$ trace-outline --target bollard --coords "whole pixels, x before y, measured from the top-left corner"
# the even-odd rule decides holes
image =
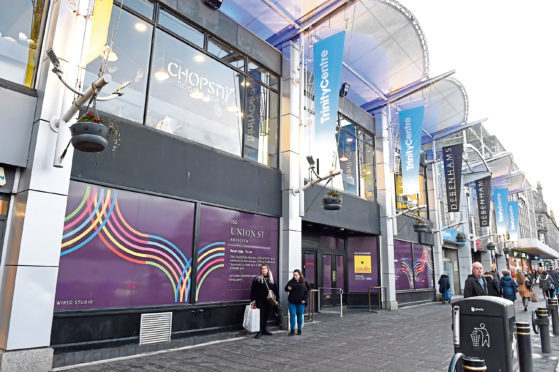
[[[551,347],[549,329],[549,321],[548,312],[546,308],[539,308],[533,312],[532,317],[532,323],[534,330],[536,334],[540,333],[542,353],[551,353]]]
[[[519,368],[520,372],[532,372],[533,368],[533,364],[531,348],[530,327],[529,323],[520,322],[516,322],[518,353],[519,364]]]
[[[552,326],[553,334],[555,335],[559,335],[559,318],[558,301],[555,297],[554,299],[548,299],[548,303],[547,305],[548,311],[551,316],[552,322]]]
[[[467,357],[461,353],[456,353],[451,360],[449,367],[448,372],[477,371],[488,371],[484,360],[479,358],[471,357]],[[462,366],[458,363],[462,360]]]

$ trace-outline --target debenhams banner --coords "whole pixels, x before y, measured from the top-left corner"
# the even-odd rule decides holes
[[[476,187],[478,207],[478,212],[480,227],[489,227],[490,222],[489,218],[490,214],[490,204],[491,182],[491,176],[475,181]]]
[[[329,167],[337,150],[336,141],[336,133],[340,83],[343,53],[345,36],[345,31],[342,31],[316,43],[313,45],[314,71],[314,88],[315,122],[314,151],[323,164]]]
[[[401,159],[402,177],[403,195],[409,195],[417,194],[420,192],[419,181],[420,152],[421,146],[421,139],[423,123],[424,106],[413,108],[399,112],[399,131],[400,141]]]
[[[455,144],[457,145],[447,146],[442,148],[444,168],[447,202],[449,212],[459,212],[460,204],[462,157],[463,153],[463,144]]]

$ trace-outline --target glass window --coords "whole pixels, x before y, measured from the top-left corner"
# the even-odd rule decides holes
[[[152,77],[149,90],[149,101],[145,125],[240,156],[242,147],[242,113],[243,79],[238,72],[211,58],[197,58],[201,55],[199,51],[162,31],[156,31],[151,71]]]
[[[426,206],[427,202],[426,195],[426,179],[424,173],[426,169],[422,168],[423,169],[419,175],[420,194],[404,195],[403,192],[403,187],[401,171],[395,175],[396,193],[397,200],[396,202],[396,206],[398,210],[404,210],[414,208],[420,206]],[[422,217],[427,219],[427,206],[418,210],[414,210],[409,212],[410,214],[414,214]]]
[[[359,162],[360,170],[360,191],[361,196],[368,200],[375,200],[375,180],[374,157],[374,152],[373,137],[363,131],[359,131],[359,154],[360,158]]]
[[[195,28],[187,24],[182,20],[171,14],[165,11],[161,10],[159,13],[159,21],[158,23],[169,31],[202,48],[204,44],[204,34]]]
[[[342,183],[344,191],[354,194],[359,194],[358,183],[359,176],[358,173],[358,157],[356,131],[356,126],[344,119],[341,119],[340,123],[341,131],[336,133],[336,137],[338,156],[340,166]]]
[[[45,6],[46,0],[27,1],[17,0],[0,0],[0,77],[7,80],[33,88],[36,72],[37,62],[40,49],[41,27],[45,17],[46,10]]]
[[[244,157],[266,165],[276,167],[277,165],[279,110],[279,95],[250,79],[246,79],[244,85],[246,92],[245,108],[243,113],[244,121]]]
[[[117,2],[124,2],[124,6],[128,8],[149,19],[153,19],[153,4],[146,0],[120,0]]]
[[[212,38],[209,38],[208,43],[208,51],[217,57],[223,62],[232,66],[243,71],[244,67],[244,56],[234,50]]]
[[[272,89],[277,90],[279,89],[279,78],[268,70],[267,69],[252,61],[249,61],[248,66],[248,72],[250,76],[271,87]]]
[[[130,85],[123,90],[124,95],[116,99],[97,102],[97,109],[123,118],[141,123],[143,119],[147,81],[147,74],[149,62],[149,52],[151,43],[152,25],[131,14],[126,11],[122,11],[115,36],[112,51],[109,52],[107,65],[104,71],[112,76],[112,82],[102,89],[100,96],[108,95],[124,82],[131,81]],[[107,54],[121,8],[115,5],[112,9],[109,25],[101,25],[96,29],[92,30],[85,76],[85,88],[97,79],[103,56]]]

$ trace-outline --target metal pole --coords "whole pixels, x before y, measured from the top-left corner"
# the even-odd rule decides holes
[[[343,299],[342,301],[343,295],[343,291],[344,290],[340,289],[340,317],[343,317]]]
[[[558,304],[558,300],[556,299],[548,299],[548,301],[547,305],[548,311],[551,315],[552,322],[552,326],[553,334],[557,336],[558,334],[559,336],[559,317]]]
[[[453,309],[452,325],[453,335],[453,343],[455,348],[459,348],[460,346],[460,307],[458,306],[454,306]]]
[[[531,348],[530,327],[530,323],[520,322],[516,322],[518,354],[519,366],[520,372],[532,372],[533,368],[533,364]]]

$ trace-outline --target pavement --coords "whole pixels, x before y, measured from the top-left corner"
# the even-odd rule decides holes
[[[256,339],[251,335],[180,348],[54,369],[85,372],[104,371],[112,372],[137,371],[260,371],[264,370],[279,371],[290,370],[319,371],[447,371],[453,354],[450,305],[438,303],[405,307],[393,312],[383,311],[374,314],[363,310],[351,310],[342,317],[330,314],[317,314],[314,323],[305,325],[301,336],[287,337],[287,331],[276,331],[273,336],[266,336]],[[559,353],[559,336],[552,336],[552,354],[542,355],[538,335],[532,334],[532,343],[534,371],[559,371],[558,365]],[[517,321],[530,321],[531,312],[524,312],[521,304],[516,300]],[[546,306],[542,302],[529,304],[530,309]]]

